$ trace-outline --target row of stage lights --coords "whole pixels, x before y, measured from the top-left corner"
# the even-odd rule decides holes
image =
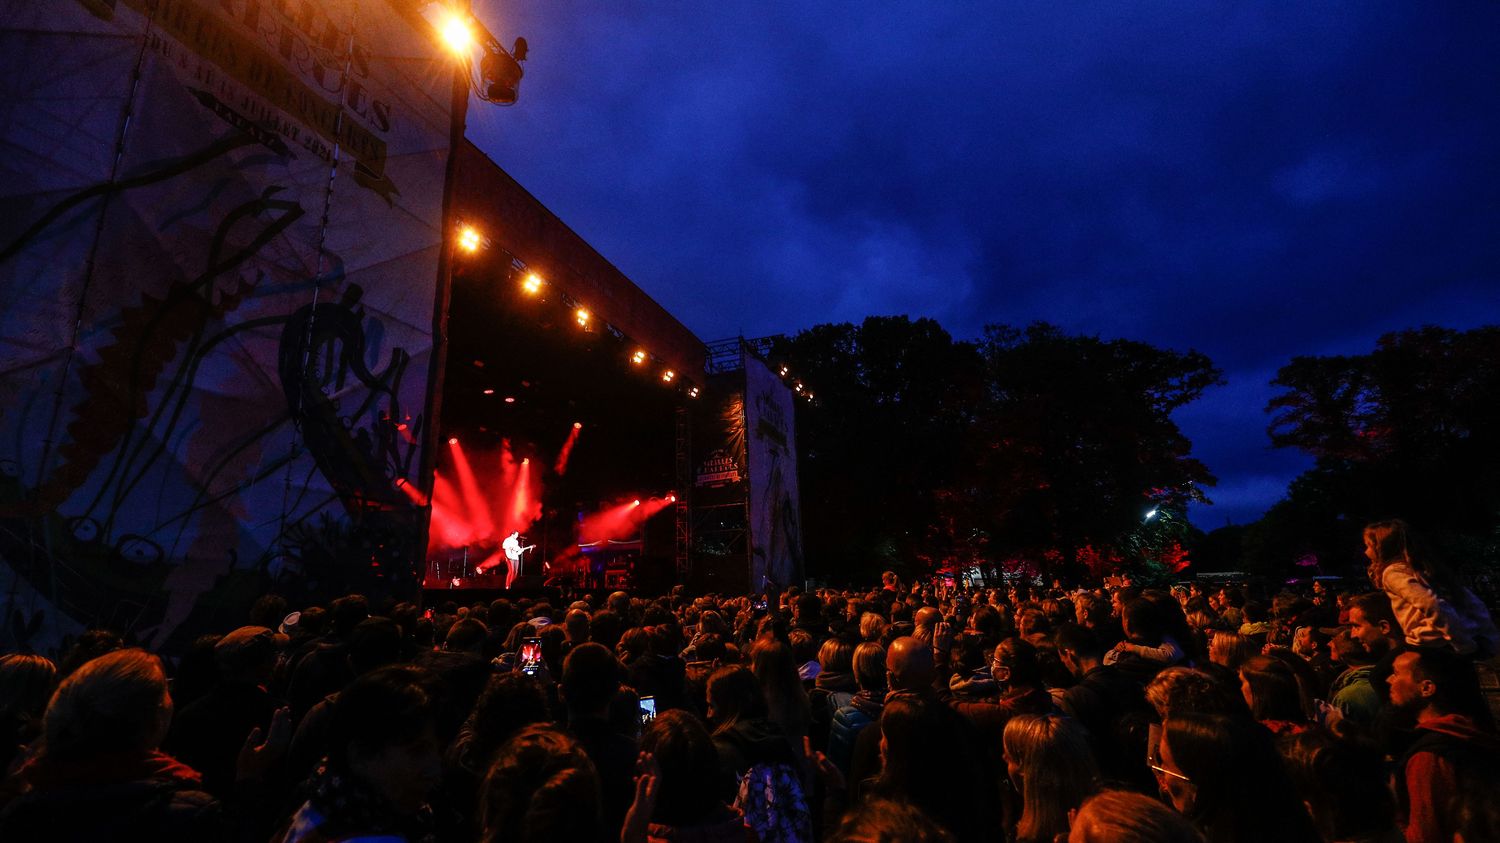
[[[466,253],[473,254],[490,245],[489,240],[471,225],[461,225],[458,235],[458,245]],[[564,301],[572,303],[574,320],[581,329],[589,330],[593,323],[594,316],[586,307],[563,292]],[[534,272],[528,272],[521,283],[521,288],[528,296],[539,296],[549,283]],[[643,348],[637,348],[629,355],[629,361],[635,368],[644,368],[660,361]],[[659,376],[661,382],[668,386],[676,385],[680,375],[671,367],[663,367]],[[701,393],[700,387],[683,378],[684,393],[691,399],[697,399]],[[624,337],[611,328],[611,333]],[[800,382],[798,386],[799,393],[801,389]]]
[[[790,379],[793,385],[794,392],[799,396],[805,399],[810,403],[814,401],[814,393],[804,385],[802,381],[791,378],[790,370],[788,366],[784,364],[779,367],[778,372],[779,376],[784,380]]]

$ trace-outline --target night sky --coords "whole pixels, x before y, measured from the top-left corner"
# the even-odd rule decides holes
[[[1176,416],[1220,484],[1192,519],[1204,529],[1256,519],[1309,461],[1269,447],[1264,409],[1276,370],[1293,356],[1368,352],[1381,333],[1427,323],[1462,329],[1500,321],[1500,3],[924,2],[580,2],[576,0],[474,0],[476,14],[504,44],[523,34],[532,48],[517,106],[471,105],[468,136],[699,337],[760,336],[889,313],[934,317],[957,338],[976,338],[985,324],[1049,321],[1075,332],[1206,352],[1228,381]]]

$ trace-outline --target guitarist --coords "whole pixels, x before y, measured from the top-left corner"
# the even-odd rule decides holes
[[[502,550],[507,562],[507,568],[505,588],[509,589],[518,575],[520,570],[523,552],[534,549],[535,545],[522,546],[519,531],[510,534],[502,543]]]

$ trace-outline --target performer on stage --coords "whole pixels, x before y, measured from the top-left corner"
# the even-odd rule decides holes
[[[523,552],[533,549],[535,545],[522,546],[519,532],[515,531],[502,541],[502,550],[507,562],[507,568],[505,588],[509,590],[520,571]]]

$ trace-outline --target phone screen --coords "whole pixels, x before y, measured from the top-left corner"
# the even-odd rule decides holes
[[[656,706],[654,696],[642,696],[640,699],[640,713],[642,725],[649,725],[654,719],[656,715]]]
[[[541,642],[539,638],[528,638],[523,640],[519,653],[518,663],[522,672],[533,676],[537,671],[541,662]]]

